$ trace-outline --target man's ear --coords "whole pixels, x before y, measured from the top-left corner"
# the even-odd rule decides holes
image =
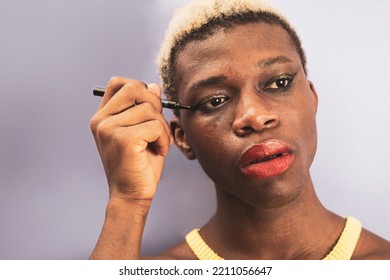
[[[186,135],[182,127],[181,121],[179,117],[176,116],[175,118],[171,120],[170,125],[171,132],[174,138],[175,142],[175,143],[183,153],[188,159],[192,160],[196,159],[196,156],[192,150],[192,149],[186,137]]]
[[[310,88],[313,94],[314,101],[315,111],[317,114],[318,104],[318,95],[316,90],[312,81],[308,81],[309,83]]]

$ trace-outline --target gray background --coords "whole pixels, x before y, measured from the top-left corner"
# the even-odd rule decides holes
[[[54,1],[0,0],[0,230],[0,259],[86,259],[94,246],[102,225],[107,197],[106,180],[89,128],[89,120],[97,108],[100,99],[90,95],[93,85],[104,85],[111,76],[117,75],[137,78],[147,82],[158,81],[154,61],[168,21],[173,10],[187,1],[136,0],[84,1]],[[341,215],[354,215],[362,221],[365,227],[390,240],[390,225],[388,221],[390,195],[389,180],[390,133],[388,129],[389,119],[390,88],[389,69],[390,62],[389,1],[355,1],[275,0],[271,2],[288,16],[298,29],[308,56],[310,77],[314,82],[320,97],[318,117],[319,137],[319,148],[312,172],[318,194],[324,205]],[[190,228],[203,225],[214,211],[214,192],[211,182],[202,172],[196,161],[188,161],[174,147],[168,156],[162,180],[145,229],[143,252],[147,254],[156,253],[180,240]]]

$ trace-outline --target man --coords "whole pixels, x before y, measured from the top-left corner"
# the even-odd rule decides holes
[[[360,222],[351,216],[345,219],[325,209],[316,196],[309,170],[317,147],[316,116],[318,97],[313,83],[307,79],[306,58],[299,39],[295,31],[281,14],[261,0],[214,1],[194,1],[180,10],[172,21],[162,48],[159,62],[164,91],[169,99],[190,106],[192,110],[175,110],[175,117],[168,125],[161,113],[160,86],[122,78],[114,78],[110,81],[98,112],[90,122],[107,176],[110,194],[104,226],[92,258],[139,259],[143,229],[170,145],[175,142],[188,159],[197,159],[206,173],[214,182],[217,195],[217,211],[207,224],[190,232],[183,241],[157,258],[182,259],[390,259],[390,243],[362,228]]]

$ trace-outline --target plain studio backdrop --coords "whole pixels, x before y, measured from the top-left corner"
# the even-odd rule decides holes
[[[158,82],[155,59],[168,22],[174,9],[189,1],[183,0],[167,0],[53,1],[1,0],[0,6],[0,259],[86,259],[94,247],[102,226],[107,198],[106,179],[89,126],[89,120],[97,108],[101,98],[92,97],[92,86],[105,85],[111,76],[126,76],[149,82]],[[318,128],[319,142],[317,155],[311,170],[318,195],[326,207],[343,216],[352,215],[361,220],[364,227],[390,240],[390,191],[389,172],[390,142],[389,121],[390,87],[389,83],[390,47],[390,1],[331,0],[327,1],[299,0],[273,0],[274,4],[292,21],[301,37],[308,59],[309,78],[313,81],[319,94]],[[215,211],[215,196],[212,182],[203,173],[196,161],[187,161],[177,148],[173,146],[166,161],[164,173],[147,222],[143,244],[143,254],[155,254],[177,242],[192,228],[202,226]],[[167,119],[171,118],[171,113],[165,110]]]

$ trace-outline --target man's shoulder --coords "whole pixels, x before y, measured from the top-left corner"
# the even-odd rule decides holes
[[[352,259],[375,260],[390,260],[390,241],[387,240],[365,229],[362,229],[361,235],[354,254]]]

